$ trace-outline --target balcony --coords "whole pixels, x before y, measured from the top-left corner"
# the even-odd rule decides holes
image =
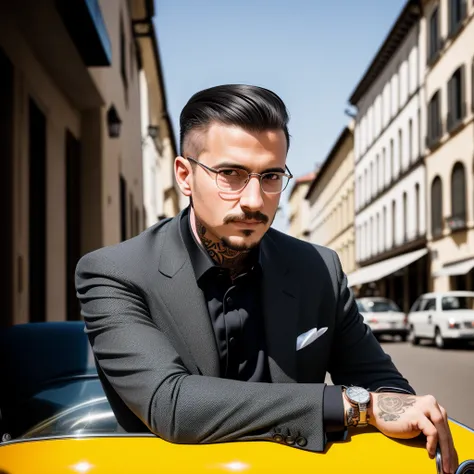
[[[89,67],[106,66],[110,66],[112,61],[112,55],[111,44],[99,4],[98,0],[56,0],[56,8],[65,26],[85,65]]]

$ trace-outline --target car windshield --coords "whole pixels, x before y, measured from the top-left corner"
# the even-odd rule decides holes
[[[17,409],[17,418],[13,421],[16,425],[15,430],[21,434],[14,439],[25,439],[72,435],[97,434],[113,434],[118,432],[118,424],[103,391],[98,377],[84,379],[72,379],[54,384],[30,398]]]
[[[400,312],[400,308],[392,301],[387,299],[379,300],[370,300],[362,301],[358,300],[357,303],[359,311],[366,312],[371,312],[378,313],[391,311]]]
[[[446,296],[442,298],[442,311],[463,310],[474,310],[474,296],[459,296],[449,295],[451,296]]]

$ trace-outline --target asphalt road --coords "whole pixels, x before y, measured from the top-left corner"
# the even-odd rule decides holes
[[[435,396],[440,404],[446,408],[449,417],[474,428],[474,346],[453,349],[439,350],[432,346],[423,344],[419,346],[413,346],[409,343],[383,341],[382,345],[384,349],[391,357],[398,369],[416,391],[418,395],[431,394]]]

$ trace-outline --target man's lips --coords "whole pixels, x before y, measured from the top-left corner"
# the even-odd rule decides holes
[[[262,221],[254,220],[246,220],[242,221],[234,221],[235,224],[252,225],[263,224],[263,222]]]

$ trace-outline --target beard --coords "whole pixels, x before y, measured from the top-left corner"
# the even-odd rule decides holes
[[[246,244],[244,243],[240,244],[236,244],[232,243],[228,237],[221,237],[221,241],[223,245],[229,249],[234,251],[243,253],[244,252],[248,252],[257,246],[260,242],[261,241],[257,241],[250,244]],[[252,234],[253,232],[254,231],[243,231],[246,232],[250,232],[250,234],[243,234],[247,236]]]

